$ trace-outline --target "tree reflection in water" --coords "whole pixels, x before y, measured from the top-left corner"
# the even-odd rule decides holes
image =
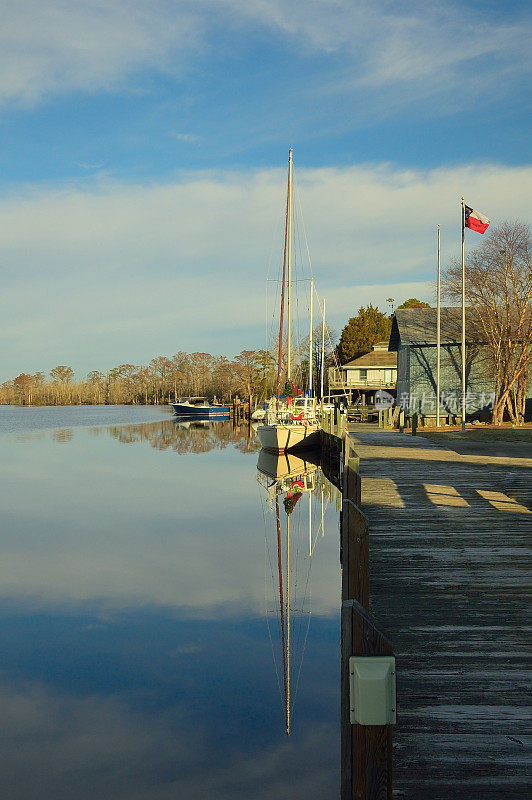
[[[215,449],[223,449],[231,444],[240,452],[254,452],[260,450],[260,443],[253,430],[246,424],[234,426],[231,420],[225,421],[216,420],[210,421],[182,421],[172,419],[167,421],[129,425],[110,426],[104,429],[113,437],[125,444],[137,442],[148,442],[151,447],[161,450],[172,450],[182,455],[205,453]]]

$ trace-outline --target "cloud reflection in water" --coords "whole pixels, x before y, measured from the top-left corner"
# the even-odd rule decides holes
[[[338,558],[335,511],[326,511],[334,535],[320,541],[320,558],[313,568],[313,616],[292,737],[283,736],[282,714],[264,619],[264,526],[255,469],[256,455],[248,442],[227,429],[207,447],[196,429],[178,429],[172,420],[145,426],[124,426],[104,430],[76,429],[71,439],[4,439],[0,461],[2,493],[2,558],[0,564],[0,648],[4,654],[0,679],[3,755],[0,771],[0,796],[7,798],[108,798],[156,800],[210,796],[218,798],[336,798],[338,779]],[[200,451],[198,459],[175,457]]]

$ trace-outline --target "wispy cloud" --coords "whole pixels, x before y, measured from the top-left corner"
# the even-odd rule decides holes
[[[76,3],[65,0],[53,0],[43,3],[38,0],[19,0],[3,6],[0,33],[0,98],[5,101],[14,100],[33,104],[44,97],[79,89],[86,91],[116,89],[130,79],[130,89],[142,89],[142,81],[138,74],[143,68],[178,71],[196,49],[201,39],[199,19],[190,2],[173,3],[168,0],[153,0],[148,4],[140,0],[86,0]]]
[[[169,349],[201,349],[229,353],[264,344],[265,316],[265,278],[276,276],[281,246],[285,170],[261,170],[253,172],[193,173],[167,184],[125,185],[101,179],[75,188],[27,189],[0,202],[0,244],[3,273],[2,336],[4,340],[2,379],[12,377],[12,371],[50,369],[64,351],[77,371],[129,361],[137,363]],[[494,222],[508,218],[532,219],[532,202],[529,189],[532,167],[509,168],[494,164],[426,171],[401,169],[385,164],[340,169],[296,170],[296,184],[301,201],[318,289],[329,301],[332,324],[339,327],[361,302],[383,303],[390,293],[400,300],[425,286],[427,300],[434,271],[436,225],[441,222],[444,261],[459,249],[460,195],[489,215]],[[476,246],[481,239],[472,235],[467,247]]]
[[[195,134],[189,133],[185,133],[171,132],[169,135],[181,142],[191,144],[195,144],[199,142],[199,137]]]
[[[484,6],[480,15],[471,8],[471,14],[465,13],[471,3],[464,2],[428,3],[423,1],[400,3],[390,0],[377,4],[364,0],[315,0],[310,4],[305,0],[248,0],[244,6],[236,0],[221,0],[227,6],[240,8],[241,17],[253,18],[295,40],[296,46],[356,57],[364,68],[363,80],[374,85],[384,83],[427,78],[431,75],[485,56],[495,55],[526,69],[531,67],[528,49],[531,17],[518,12],[508,20],[494,14],[494,10]],[[475,76],[482,82],[483,76]]]
[[[217,53],[218,57],[248,44],[249,35],[258,34],[289,43],[293,58],[310,56],[323,58],[319,81],[312,80],[315,91],[364,91],[369,98],[372,92],[402,86],[406,91],[404,102],[417,95],[414,89],[423,97],[455,90],[466,100],[468,91],[476,96],[494,92],[510,92],[512,82],[530,72],[530,18],[518,10],[502,19],[492,8],[482,8],[482,16],[471,2],[471,14],[465,13],[468,3],[384,2],[377,4],[364,0],[247,0],[207,0],[200,4],[187,0],[155,0],[148,4],[139,0],[88,0],[76,4],[60,0],[20,0],[3,8],[0,38],[0,99],[34,103],[47,96],[74,90],[92,91],[125,88],[135,91],[142,90],[144,73],[152,71],[181,75],[187,65],[201,63],[206,53]]]
[[[104,162],[95,162],[91,163],[85,162],[77,162],[79,167],[84,170],[91,171],[100,169],[104,166]]]

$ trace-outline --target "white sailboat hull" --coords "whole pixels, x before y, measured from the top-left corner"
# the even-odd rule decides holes
[[[320,441],[320,436],[319,429],[317,424],[312,424],[306,425],[286,423],[287,424],[259,425],[257,431],[261,444],[263,448],[272,452],[278,453],[300,449],[310,449],[319,447]]]

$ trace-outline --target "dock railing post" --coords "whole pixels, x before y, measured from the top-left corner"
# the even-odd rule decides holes
[[[350,724],[350,680],[349,659],[353,656],[386,656],[393,655],[392,645],[369,612],[354,599],[344,601],[342,605],[341,633],[341,735],[341,800],[392,800],[392,725],[370,725]]]
[[[359,472],[360,462],[349,438],[345,436],[344,445],[343,496],[340,526],[340,553],[342,568],[341,655],[341,800],[392,800],[392,725],[364,725],[351,723],[350,660],[351,656],[393,656],[393,648],[389,640],[369,611],[369,522],[361,510],[361,477]]]

